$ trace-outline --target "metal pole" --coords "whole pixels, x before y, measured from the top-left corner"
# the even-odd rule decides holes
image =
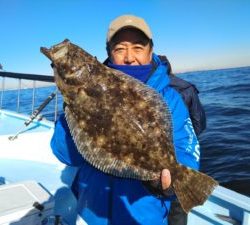
[[[19,83],[18,88],[17,103],[17,112],[19,112],[20,106],[20,98],[21,84],[21,79],[18,79]]]
[[[33,86],[32,99],[32,114],[34,112],[35,98],[35,92],[36,88],[35,90],[36,86],[36,82],[37,81],[33,80]]]
[[[3,98],[5,87],[5,77],[3,77],[2,80],[2,87],[1,94],[0,105],[0,109],[2,109],[3,103]]]
[[[56,92],[54,93],[56,93],[55,102],[55,107],[54,120],[55,122],[57,119],[58,105],[58,91],[56,88]]]

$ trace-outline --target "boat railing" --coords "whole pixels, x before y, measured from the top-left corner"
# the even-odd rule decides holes
[[[62,98],[56,87],[54,81],[54,77],[47,75],[29,74],[0,71],[0,109],[5,109],[21,113],[29,114],[33,114],[37,107],[45,100],[46,102],[46,110],[43,111],[43,117],[49,120],[55,121],[57,118],[60,109],[58,107],[58,98]],[[52,99],[46,101],[48,96],[52,96]]]

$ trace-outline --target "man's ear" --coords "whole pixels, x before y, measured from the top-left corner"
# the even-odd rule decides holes
[[[152,62],[153,56],[153,48],[151,48],[150,53],[150,58],[151,56],[150,61],[151,62]]]

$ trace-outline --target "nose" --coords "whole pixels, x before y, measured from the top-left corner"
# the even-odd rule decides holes
[[[133,64],[135,60],[135,58],[133,52],[129,49],[127,49],[124,59],[124,63],[128,65]]]

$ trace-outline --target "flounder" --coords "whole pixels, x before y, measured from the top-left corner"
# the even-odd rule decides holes
[[[63,96],[64,101],[66,104],[65,110],[66,118],[70,131],[78,150],[85,159],[96,168],[108,174],[125,178],[131,178],[145,181],[159,179],[162,169],[166,168],[170,170],[172,181],[171,185],[184,210],[187,212],[193,207],[204,203],[217,184],[215,180],[204,174],[186,167],[177,163],[173,146],[172,121],[170,111],[167,104],[155,90],[128,75],[116,70],[107,67],[101,63],[94,57],[76,45],[72,44],[68,39],[48,49],[42,47],[41,52],[45,54],[52,62],[54,70],[55,81]]]

